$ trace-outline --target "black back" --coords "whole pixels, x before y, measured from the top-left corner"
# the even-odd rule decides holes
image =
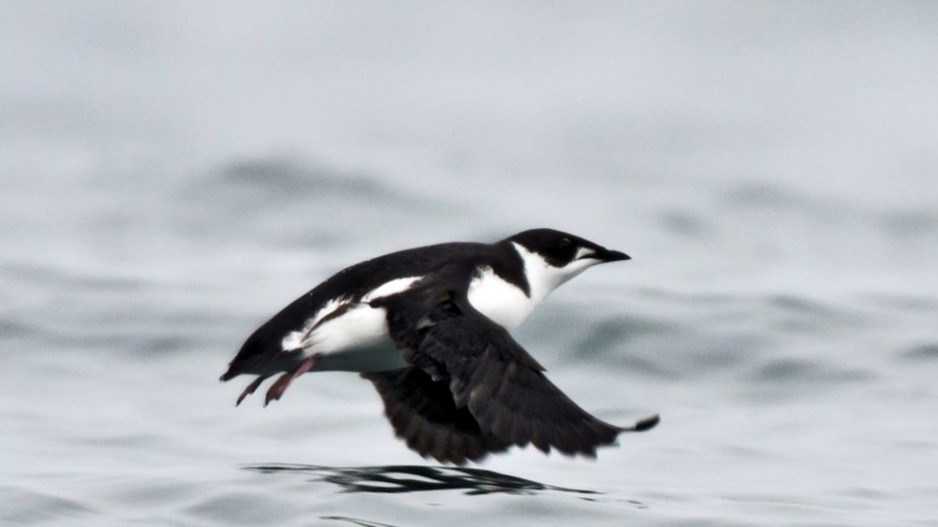
[[[430,275],[438,272],[445,266],[461,270],[459,274],[449,273],[449,279],[467,284],[479,265],[490,266],[498,276],[528,292],[529,288],[523,270],[523,263],[507,239],[493,244],[460,242],[440,244],[394,252],[355,264],[337,273],[288,305],[254,331],[247,339],[220,380],[228,380],[242,373],[250,373],[253,367],[266,361],[291,363],[299,354],[281,348],[282,339],[291,332],[302,329],[307,320],[329,301],[341,297],[348,297],[354,302],[384,283],[399,278]],[[458,288],[464,284],[453,284]]]

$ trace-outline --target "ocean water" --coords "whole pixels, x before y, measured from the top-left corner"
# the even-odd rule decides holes
[[[345,3],[122,3],[86,2],[3,3],[0,10],[0,157],[0,525],[353,525],[374,527],[428,525],[938,525],[938,7],[931,2],[349,4]],[[631,254],[633,260],[592,269],[555,292],[515,334],[565,392],[600,418],[624,424],[660,412],[662,424],[646,434],[624,435],[594,461],[517,450],[462,468],[422,460],[394,438],[372,386],[350,373],[307,374],[267,409],[256,396],[233,406],[246,381],[216,381],[246,335],[281,307],[347,264],[393,250],[449,240],[491,241],[539,225],[563,229]]]

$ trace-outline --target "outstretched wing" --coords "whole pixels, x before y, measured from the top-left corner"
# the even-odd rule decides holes
[[[481,430],[477,421],[465,407],[457,409],[446,382],[433,381],[422,369],[412,367],[389,371],[364,373],[360,375],[374,384],[385,405],[385,412],[397,435],[403,439],[410,448],[425,457],[430,456],[441,462],[449,462],[460,465],[468,461],[478,461],[491,452],[502,452],[511,445]]]
[[[419,443],[418,436],[408,431],[402,418],[399,424],[392,415],[411,414],[410,423],[418,421],[425,427],[430,425],[460,431],[473,421],[478,428],[477,438],[494,438],[496,449],[486,448],[486,452],[503,450],[505,445],[532,445],[545,452],[555,449],[563,454],[593,456],[597,447],[614,443],[619,432],[646,430],[657,424],[657,417],[647,419],[629,428],[617,427],[594,417],[578,406],[545,377],[544,370],[505,330],[472,307],[464,292],[442,290],[430,284],[418,293],[410,291],[405,302],[392,296],[382,300],[382,305],[387,308],[390,333],[403,353],[404,360],[426,376],[421,383],[404,386],[374,382],[385,401],[389,416],[398,433],[410,443]],[[434,419],[419,404],[442,399],[447,407],[446,419]],[[447,461],[436,456],[430,448],[417,451]],[[404,394],[403,389],[421,393],[420,397]],[[476,441],[475,445],[486,447],[486,441]],[[474,451],[466,459],[481,457]],[[456,424],[456,416],[462,424]],[[418,374],[408,373],[411,378]]]

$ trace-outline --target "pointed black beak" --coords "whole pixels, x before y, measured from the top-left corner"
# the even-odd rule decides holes
[[[604,250],[597,254],[598,258],[604,262],[609,262],[629,260],[632,258],[623,252],[612,250]]]
[[[603,263],[618,261],[622,261],[631,259],[631,257],[620,251],[610,250],[602,248],[598,248],[580,258],[585,258],[596,259]]]

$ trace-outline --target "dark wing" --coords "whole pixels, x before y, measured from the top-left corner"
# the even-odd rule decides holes
[[[460,465],[468,461],[477,461],[491,452],[505,451],[510,445],[490,434],[482,432],[478,423],[466,408],[456,408],[446,383],[434,381],[420,368],[411,367],[391,371],[365,373],[361,376],[373,382],[384,403],[386,415],[397,435],[407,442],[408,447],[425,457],[430,456],[441,462],[449,462]]]
[[[646,430],[657,424],[657,417],[647,419],[629,428],[621,428],[599,420],[579,407],[544,376],[543,369],[504,329],[481,314],[470,305],[465,293],[438,290],[431,285],[418,292],[411,291],[406,301],[395,296],[382,299],[383,306],[387,308],[390,333],[403,351],[404,360],[427,375],[431,383],[422,388],[408,387],[424,393],[428,399],[451,401],[453,412],[463,418],[471,417],[477,424],[481,437],[491,436],[501,444],[523,446],[531,444],[545,452],[555,449],[565,454],[594,456],[596,447],[613,443],[620,432]],[[420,414],[422,421],[429,421],[428,416],[411,406],[407,411]],[[411,438],[392,418],[392,423],[400,435]],[[394,401],[407,406],[408,397],[397,396]],[[437,426],[459,429],[458,425],[437,422]],[[389,397],[382,394],[387,405]]]

